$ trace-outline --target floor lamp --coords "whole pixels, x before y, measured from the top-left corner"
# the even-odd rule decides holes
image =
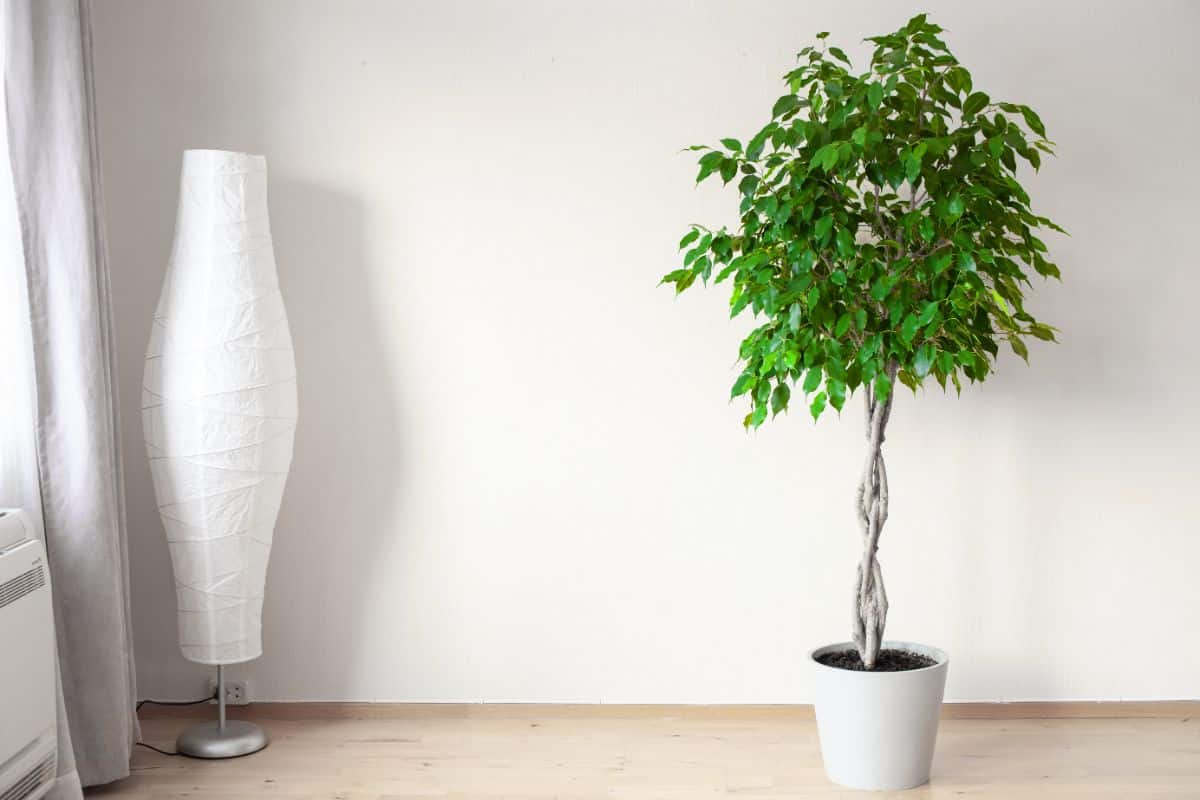
[[[296,374],[288,322],[278,284],[268,216],[266,160],[260,155],[214,150],[189,150],[184,152],[174,241],[147,349],[142,400],[144,434],[158,505],[170,551],[176,586],[180,645],[185,658],[217,669],[218,719],[189,727],[177,740],[180,753],[201,758],[226,758],[255,752],[268,744],[267,733],[251,722],[226,720],[224,667],[261,656],[261,616],[267,567],[274,529],[291,460],[297,415]]]

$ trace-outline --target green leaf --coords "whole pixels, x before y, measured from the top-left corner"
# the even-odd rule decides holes
[[[802,310],[799,303],[793,303],[790,308],[788,321],[790,329],[794,332],[798,331],[801,325],[802,319]]]
[[[846,258],[854,252],[854,239],[849,230],[845,228],[840,228],[836,235],[836,244],[839,254]],[[840,285],[845,285],[844,274],[843,279]]]
[[[852,323],[851,315],[847,312],[842,314],[838,319],[834,329],[835,336],[840,337],[844,336],[849,329]]]
[[[731,158],[723,161],[720,168],[720,174],[724,183],[728,184],[737,173],[737,161]]]
[[[869,108],[874,111],[879,108],[883,98],[884,92],[883,86],[876,82],[872,82],[868,87],[867,92],[867,100]]]
[[[901,337],[906,344],[911,343],[917,332],[920,326],[919,319],[915,314],[910,313],[904,319],[901,326]]]
[[[860,331],[865,330],[867,319],[867,312],[863,309],[859,309],[854,312],[855,328]]]
[[[1007,302],[1003,297],[996,289],[992,288],[990,293],[994,301],[1001,311],[1007,322],[1007,318],[1011,315],[1011,311]]]
[[[954,354],[944,351],[937,356],[937,362],[942,371],[948,373],[954,368]]]
[[[740,314],[747,306],[750,302],[751,297],[750,293],[743,291],[743,287],[735,285],[733,292],[730,299],[730,319],[734,318]]]
[[[914,183],[920,174],[921,166],[921,159],[914,155],[909,157],[905,161],[905,174],[906,180],[910,183]]]
[[[840,60],[849,66],[851,63],[849,59],[844,52],[840,48],[831,46],[828,51],[832,56]]]
[[[1030,326],[1029,332],[1038,339],[1045,341],[1056,341],[1054,333],[1054,329],[1047,325],[1035,323]]]
[[[794,110],[799,107],[799,99],[795,94],[781,96],[775,103],[772,110],[772,118],[778,118]]]
[[[746,157],[751,160],[757,160],[761,154],[766,142],[776,123],[772,122],[749,141],[746,147]]]
[[[814,226],[814,232],[817,239],[824,239],[831,231],[834,223],[834,219],[831,215],[826,215],[817,220]]]
[[[846,385],[841,381],[832,379],[827,382],[829,400],[836,410],[840,412],[844,406],[846,394]]]
[[[731,400],[751,390],[757,382],[757,376],[748,372],[742,374],[733,385],[730,398]]]
[[[701,182],[716,170],[723,162],[726,158],[719,152],[713,151],[707,153],[699,159],[700,168],[696,180],[697,184]]]
[[[787,408],[790,397],[790,389],[786,383],[778,383],[771,394],[771,408],[773,417]]]
[[[956,66],[948,71],[947,77],[953,76],[954,80],[954,87],[957,92],[964,93],[970,93],[972,89],[972,78],[968,70],[960,66]]]
[[[742,146],[739,140],[735,138],[722,138],[720,141],[724,147],[734,152],[742,152]]]
[[[976,261],[971,253],[963,251],[958,254],[959,268],[964,271],[969,272],[975,272],[977,268]]]
[[[832,167],[836,165],[839,157],[839,147],[838,143],[830,143],[819,148],[812,156],[809,163],[810,169],[821,168],[828,172]]]
[[[1044,126],[1039,116],[1031,109],[1025,106],[1021,106],[1021,113],[1028,127],[1040,136],[1045,137],[1046,134]]]
[[[761,404],[756,406],[749,418],[750,421],[748,427],[752,427],[757,428],[765,421],[768,411],[766,404]]]
[[[822,162],[822,166],[827,173],[834,168],[837,164],[841,155],[840,147],[831,147],[825,154]]]
[[[826,406],[826,392],[821,392],[814,396],[812,403],[810,405],[810,412],[815,422],[824,410]]]
[[[822,378],[822,371],[818,368],[811,368],[806,375],[803,384],[803,390],[806,395],[812,392],[820,385]]]
[[[891,393],[892,383],[886,372],[879,372],[876,376],[873,384],[877,402],[886,402]]]
[[[689,233],[685,234],[679,243],[678,249],[682,250],[698,238],[700,234],[699,229],[692,229]]]
[[[963,115],[968,117],[973,116],[989,104],[990,98],[986,93],[980,92],[970,94],[963,104]]]
[[[859,362],[864,365],[868,365],[881,342],[880,336],[877,334],[865,340],[859,352],[858,357]]]
[[[1024,360],[1028,363],[1028,350],[1026,346],[1019,338],[1011,337],[1009,343],[1012,350]]]
[[[801,255],[796,267],[798,271],[805,272],[810,271],[817,259],[816,253],[811,249],[806,249]]]
[[[934,358],[934,353],[933,349],[930,345],[926,344],[918,348],[913,361],[913,367],[918,377],[923,378],[928,374],[933,364]]]
[[[928,217],[923,217],[918,226],[919,232],[923,240],[927,242],[932,240],[935,232],[933,220]]]
[[[659,285],[666,283],[675,283],[682,279],[691,275],[691,270],[687,269],[679,269],[668,273],[660,280]]]
[[[832,272],[830,276],[830,281],[836,285],[844,287],[847,283],[847,275],[843,270],[837,269]]]
[[[1061,275],[1057,266],[1042,259],[1035,259],[1035,269],[1040,274],[1047,277],[1053,277],[1061,280]]]
[[[960,196],[956,195],[949,199],[946,208],[948,216],[953,220],[961,216],[964,211],[964,205]]]
[[[935,301],[928,301],[922,308],[917,319],[918,325],[922,327],[926,326],[932,321],[938,310],[938,303]]]

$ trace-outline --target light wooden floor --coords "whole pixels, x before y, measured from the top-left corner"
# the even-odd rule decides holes
[[[902,793],[857,793],[830,786],[823,775],[812,713],[806,708],[526,707],[414,706],[402,711],[304,711],[302,706],[276,713],[248,712],[270,730],[274,743],[262,753],[222,763],[167,757],[137,747],[130,779],[88,793],[93,797],[164,798],[515,798],[577,800],[585,798],[653,799],[752,798],[912,798],[1077,799],[1200,798],[1200,715],[1191,717],[1192,706],[1179,705],[1170,718],[981,719],[953,718],[942,721],[931,785]],[[171,750],[174,736],[196,711],[143,714],[143,739]],[[950,716],[979,716],[963,711]]]

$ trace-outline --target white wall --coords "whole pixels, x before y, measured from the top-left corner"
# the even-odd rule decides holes
[[[199,2],[108,1],[97,6],[98,98],[118,324],[138,668],[142,696],[183,697],[202,692],[206,673],[177,653],[172,581],[141,442],[139,388],[145,344],[172,233],[180,152],[189,146],[243,149],[268,155],[274,235],[300,370],[301,422],[267,590],[264,658],[237,669],[257,699],[777,702],[806,701],[805,649],[845,637],[858,539],[851,507],[862,445],[858,410],[814,424],[798,413],[749,436],[738,425],[744,409],[726,402],[741,325],[725,322],[723,290],[674,299],[656,280],[675,265],[675,243],[690,221],[729,221],[737,203],[730,191],[692,188],[693,162],[680,147],[753,132],[764,120],[794,53],[822,28],[862,58],[861,37],[894,29],[909,15],[893,2]],[[1010,356],[983,389],[899,397],[887,445],[893,500],[882,552],[892,606],[890,634],[940,644],[952,654],[951,699],[1200,697],[1200,513],[1196,510],[1198,361],[1193,322],[1200,277],[1191,236],[1196,217],[1200,5],[1181,2],[925,2],[982,89],[1038,108],[1062,154],[1029,181],[1038,207],[1074,234],[1051,241],[1066,282],[1037,286],[1032,307],[1063,329],[1062,345],[1034,347],[1031,368]]]

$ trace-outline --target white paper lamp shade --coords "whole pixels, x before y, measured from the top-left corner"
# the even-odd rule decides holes
[[[206,664],[232,664],[261,656],[261,615],[269,552],[291,459],[297,416],[296,374],[288,322],[278,285],[268,217],[266,161],[260,156],[215,150],[191,150],[184,152],[175,238],[146,354],[142,402],[144,435],[158,504],[170,551],[176,585],[180,644],[187,659]]]

